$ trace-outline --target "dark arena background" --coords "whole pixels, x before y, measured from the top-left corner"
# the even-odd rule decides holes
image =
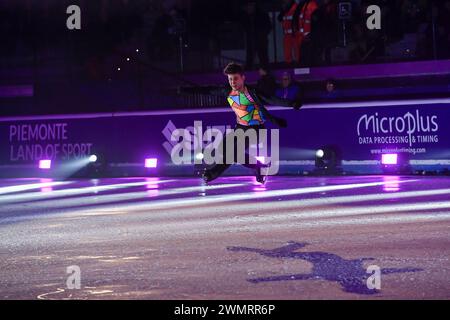
[[[449,300],[450,294],[450,1],[412,0],[269,0],[263,1],[223,0],[0,0],[0,300],[23,300],[181,300],[166,312],[174,319],[195,314],[210,317],[219,313],[260,314],[261,320],[280,310],[276,300]],[[217,156],[222,135],[233,133],[237,122],[246,129],[266,127],[267,139],[252,144],[249,136],[238,138],[249,154],[256,150],[255,169],[237,164],[215,176],[209,158]],[[233,300],[238,309],[200,308],[200,301]],[[242,65],[244,71],[229,71]],[[225,94],[216,93],[228,85]]]

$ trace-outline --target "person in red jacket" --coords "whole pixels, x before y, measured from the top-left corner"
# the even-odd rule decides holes
[[[281,23],[283,31],[284,61],[291,65],[294,59],[297,64],[300,60],[300,39],[301,35],[298,31],[298,15],[295,13],[298,12],[299,5],[296,1],[292,0],[285,0],[283,7],[278,17],[278,19]]]
[[[299,44],[299,48],[300,56],[299,60],[301,63],[301,57],[302,47],[306,39],[310,39],[308,37],[311,32],[312,21],[313,15],[318,8],[319,8],[318,4],[316,0],[306,0],[302,5],[298,6],[295,15],[298,16],[298,22]]]

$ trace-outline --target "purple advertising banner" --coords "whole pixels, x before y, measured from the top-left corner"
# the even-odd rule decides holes
[[[224,131],[235,126],[235,114],[228,108],[218,109],[209,109],[132,113],[96,114],[90,115],[4,118],[0,120],[0,176],[5,176],[16,170],[24,172],[26,168],[37,168],[39,160],[49,159],[56,163],[67,163],[85,158],[96,153],[110,168],[119,168],[132,174],[149,174],[144,164],[146,158],[157,158],[158,164],[154,172],[162,175],[193,174],[193,163],[174,164],[171,152],[179,143],[187,143],[183,139],[171,140],[171,134],[177,129],[188,129],[192,136],[192,154],[183,156],[194,160],[197,151],[212,143],[204,131],[213,128]],[[298,111],[277,107],[270,108],[273,113],[288,120],[288,127],[279,131],[279,173],[301,173],[314,169],[316,150],[332,145],[341,156],[343,170],[349,173],[367,174],[382,173],[381,154],[399,154],[415,170],[442,170],[450,168],[450,127],[447,122],[450,117],[450,101],[442,100],[409,101],[307,105]],[[246,169],[236,165],[229,173],[244,173]],[[268,124],[269,132],[276,128]],[[197,140],[202,146],[193,147]]]

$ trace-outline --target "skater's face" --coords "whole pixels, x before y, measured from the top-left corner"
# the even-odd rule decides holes
[[[243,89],[245,80],[245,76],[240,74],[229,74],[228,77],[229,84],[233,90],[235,90],[239,91]]]

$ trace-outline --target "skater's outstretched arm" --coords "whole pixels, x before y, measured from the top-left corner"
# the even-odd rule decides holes
[[[281,106],[285,107],[294,108],[295,110],[299,110],[302,106],[302,102],[300,96],[296,100],[292,100],[284,99],[274,96],[269,96],[259,95],[261,99],[266,105]]]
[[[268,120],[276,125],[281,128],[286,128],[287,126],[287,122],[285,119],[275,116],[268,111],[264,106],[260,106],[260,109],[263,114],[264,117]]]

